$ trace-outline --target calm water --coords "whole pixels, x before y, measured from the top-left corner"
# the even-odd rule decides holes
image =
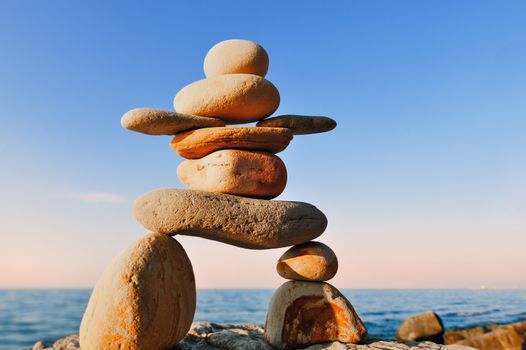
[[[493,323],[508,323],[526,320],[526,290],[356,290],[341,290],[351,301],[366,324],[372,337],[393,337],[400,322],[409,316],[431,309],[435,311],[442,317],[446,328],[472,326]],[[37,340],[52,341],[64,336],[77,332],[81,317],[90,294],[90,290],[0,290],[0,350],[20,349],[31,346]],[[267,305],[273,290],[199,290],[195,321],[206,321],[226,323],[263,323]]]

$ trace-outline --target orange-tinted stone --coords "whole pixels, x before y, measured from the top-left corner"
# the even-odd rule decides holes
[[[196,159],[201,158],[215,151],[225,149],[234,149],[263,151],[271,153],[277,153],[285,149],[293,138],[290,130],[283,128],[233,127],[220,127],[218,128],[203,128],[180,133],[175,136],[170,145],[180,156],[189,159]]]
[[[212,153],[200,159],[183,161],[177,168],[177,174],[179,178],[189,189],[237,195],[241,196],[270,199],[276,197],[283,192],[287,181],[287,174],[285,166],[280,158],[270,153],[238,150],[221,150]]]
[[[265,337],[272,346],[281,349],[292,349],[332,341],[338,341],[346,343],[355,343],[363,341],[367,338],[367,331],[351,304],[337,289],[328,283],[318,282],[288,281],[276,290],[271,299],[269,306],[265,324]]]
[[[283,254],[278,261],[276,268],[280,276],[287,279],[311,281],[325,281],[334,277],[338,269],[338,260],[331,248],[322,243],[312,241],[297,245],[292,247]]]

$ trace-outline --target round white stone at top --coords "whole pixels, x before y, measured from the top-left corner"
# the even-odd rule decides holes
[[[267,72],[269,64],[269,58],[267,53],[262,46],[252,41],[237,39],[231,39],[220,42],[212,47],[208,52],[204,61],[204,68],[205,76],[208,78],[220,75],[231,74],[237,74],[241,73],[258,75],[264,77]]]

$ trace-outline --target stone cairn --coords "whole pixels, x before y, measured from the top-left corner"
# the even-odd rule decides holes
[[[275,86],[265,78],[269,62],[267,52],[258,44],[244,40],[226,40],[211,48],[204,61],[205,79],[190,84],[178,92],[174,100],[175,112],[146,108],[133,109],[122,116],[121,123],[127,129],[150,135],[175,135],[170,146],[185,160],[177,167],[177,176],[189,189],[158,189],[143,195],[134,202],[133,213],[138,222],[151,232],[135,242],[112,262],[95,286],[80,326],[80,344],[83,350],[129,349],[164,350],[173,348],[189,331],[195,313],[196,289],[192,265],[183,247],[171,235],[192,235],[250,249],[268,249],[292,246],[278,261],[277,270],[280,276],[290,280],[277,289],[271,299],[265,323],[265,339],[276,349],[293,349],[330,341],[359,342],[366,339],[367,331],[348,300],[333,286],[325,282],[336,274],[338,265],[334,252],[325,244],[310,241],[323,233],[327,224],[326,216],[314,206],[306,203],[270,200],[283,192],[287,179],[285,164],[275,154],[285,149],[294,135],[311,134],[332,130],[336,125],[335,121],[326,117],[286,115],[265,119],[279,107],[280,95]],[[224,124],[240,124],[257,122],[256,126],[229,127]]]

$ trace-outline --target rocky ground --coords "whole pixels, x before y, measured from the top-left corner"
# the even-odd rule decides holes
[[[192,329],[179,345],[174,350],[273,350],[273,348],[267,344],[263,337],[263,327],[256,325],[242,325],[216,324],[205,322],[192,323]],[[402,342],[379,340],[372,340],[362,345],[344,344],[337,342],[311,346],[304,350],[364,350],[368,349],[377,350],[468,350],[473,348],[455,345],[440,345],[429,342]],[[79,350],[78,335],[72,335],[61,339],[52,344],[45,344],[39,341],[33,346],[32,350]]]

